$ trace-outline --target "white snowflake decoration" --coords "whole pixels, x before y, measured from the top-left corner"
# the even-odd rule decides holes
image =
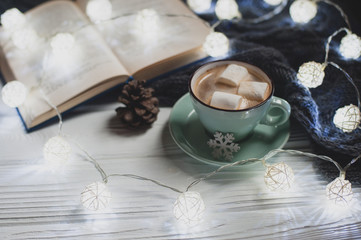
[[[218,159],[224,159],[230,162],[233,158],[233,153],[238,152],[240,149],[239,145],[235,143],[233,143],[234,139],[234,138],[233,134],[228,133],[224,136],[222,133],[218,132],[217,131],[214,135],[214,139],[210,139],[207,143],[209,147],[213,148],[213,152],[212,153],[213,157],[217,158]]]

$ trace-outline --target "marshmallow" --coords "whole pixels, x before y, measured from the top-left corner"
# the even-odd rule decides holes
[[[245,78],[245,81],[260,82],[259,77],[258,79],[255,75],[251,74],[247,74],[249,75]]]
[[[237,110],[244,100],[242,96],[237,95],[224,92],[215,91],[212,96],[211,102],[210,105],[214,107],[230,110]]]
[[[201,99],[200,100],[206,103],[207,104],[209,104],[214,90],[214,84],[215,74],[211,72],[201,78],[196,86],[197,97]],[[237,91],[233,92],[236,93],[236,92]]]
[[[258,101],[262,101],[268,96],[265,96],[268,88],[268,84],[264,82],[250,82],[246,81],[248,82],[241,82],[239,85],[238,89],[237,94],[242,96],[245,98]]]
[[[249,74],[247,69],[244,67],[239,65],[233,64],[231,64],[226,67],[226,68],[220,75],[218,81],[219,82],[232,86],[236,87],[241,81],[247,78]]]
[[[240,109],[245,109],[253,107],[259,104],[261,102],[247,99],[244,98],[243,102],[242,100],[239,108]]]

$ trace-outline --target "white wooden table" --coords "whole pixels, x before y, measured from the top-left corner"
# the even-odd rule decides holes
[[[44,167],[42,152],[43,145],[49,138],[57,134],[57,125],[54,124],[30,134],[26,134],[14,109],[9,109],[0,100],[0,239],[361,239],[361,225],[360,188],[354,187],[356,202],[352,209],[338,209],[327,204],[325,189],[328,182],[311,159],[284,154],[276,156],[275,161],[284,161],[292,167],[296,176],[296,185],[290,193],[272,193],[267,190],[263,183],[264,167],[260,164],[255,164],[225,171],[195,186],[193,190],[200,192],[206,205],[205,220],[195,227],[187,227],[179,222],[172,216],[173,204],[179,194],[148,182],[125,178],[111,178],[108,185],[113,195],[110,207],[99,213],[86,210],[80,204],[80,193],[86,185],[102,179],[99,174],[81,151],[75,149],[70,161],[62,170],[49,170]],[[181,151],[173,141],[168,130],[168,119],[172,108],[162,108],[158,119],[148,131],[133,131],[121,129],[115,118],[115,109],[119,104],[94,102],[78,108],[64,120],[64,132],[70,135],[97,160],[108,174],[117,173],[129,173],[151,178],[185,191],[187,185],[195,179],[216,169],[193,159]],[[304,132],[293,126],[290,139],[285,148],[295,149],[310,152],[312,147]]]

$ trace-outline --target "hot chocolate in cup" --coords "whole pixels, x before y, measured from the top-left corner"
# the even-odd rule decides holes
[[[259,68],[244,62],[223,60],[205,64],[196,70],[189,80],[189,89],[191,101],[200,121],[206,130],[212,135],[216,132],[228,133],[232,133],[237,141],[247,138],[258,124],[263,124],[272,127],[277,127],[285,123],[289,118],[291,110],[289,103],[285,100],[274,96],[274,82]]]

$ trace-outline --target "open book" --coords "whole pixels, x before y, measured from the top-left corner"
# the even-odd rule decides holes
[[[18,110],[28,131],[56,115],[56,111],[44,100],[44,96],[62,112],[71,108],[125,81],[131,77],[138,79],[149,79],[207,56],[200,48],[211,29],[194,14],[179,0],[112,0],[112,20],[93,23],[86,14],[86,7],[89,0],[65,1],[49,1],[25,13],[27,24],[35,30],[40,40],[30,49],[22,50],[15,47],[8,33],[4,29],[0,29],[1,57],[1,71],[7,82],[15,79],[25,84],[29,90],[26,102]],[[144,9],[154,9],[159,15],[159,31],[157,35],[150,38],[139,32],[135,27],[137,12]],[[73,34],[75,43],[69,55],[65,55],[60,58],[52,53],[49,40],[52,36],[63,32],[69,32]]]

